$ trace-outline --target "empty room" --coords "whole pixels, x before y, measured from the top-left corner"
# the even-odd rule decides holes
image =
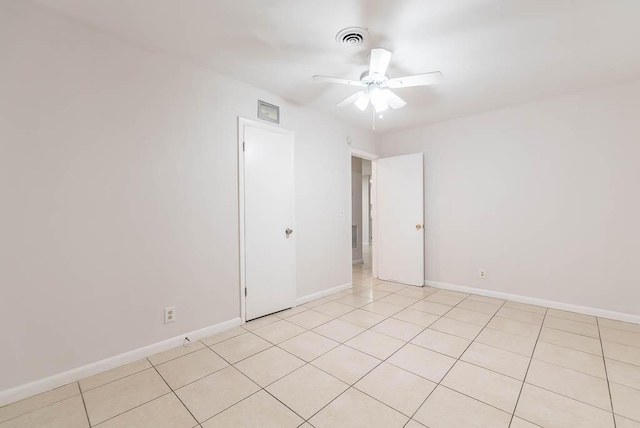
[[[640,0],[0,0],[0,428],[536,428],[640,428]]]

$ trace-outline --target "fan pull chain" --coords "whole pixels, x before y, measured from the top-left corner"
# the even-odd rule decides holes
[[[373,125],[372,129],[375,130],[376,128],[376,112],[374,107],[372,105],[372,109],[373,119],[372,118]]]

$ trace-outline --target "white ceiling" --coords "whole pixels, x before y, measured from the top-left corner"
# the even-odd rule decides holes
[[[437,86],[399,89],[397,93],[408,101],[408,107],[389,113],[378,125],[378,133],[471,114],[592,87],[640,78],[640,0],[235,0],[32,0],[41,5],[149,49],[177,56],[272,92],[299,104],[309,106],[341,118],[364,129],[370,129],[372,116],[351,106],[337,109],[334,105],[356,89],[313,81],[311,76],[318,74],[355,79],[367,68],[367,56],[371,47],[384,47],[394,52],[389,73],[390,77],[439,70],[444,74],[445,82]],[[333,37],[346,26],[368,27],[371,37],[368,44],[358,48],[347,48],[336,43]]]

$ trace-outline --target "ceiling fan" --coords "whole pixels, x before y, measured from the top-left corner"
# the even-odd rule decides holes
[[[350,80],[317,75],[313,76],[317,80],[330,83],[344,84],[364,88],[358,92],[338,103],[337,106],[341,107],[354,103],[360,110],[365,111],[370,103],[372,105],[375,113],[381,113],[389,108],[398,109],[405,106],[406,102],[394,93],[390,89],[430,85],[438,83],[443,79],[442,73],[438,71],[390,79],[386,73],[392,54],[389,50],[378,48],[371,49],[369,70],[362,73],[359,80]]]

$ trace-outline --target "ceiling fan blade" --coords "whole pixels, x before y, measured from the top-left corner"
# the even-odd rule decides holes
[[[382,90],[382,95],[389,106],[394,109],[398,109],[404,107],[407,103],[401,98],[390,90],[387,89]]]
[[[357,86],[364,86],[360,81],[356,81],[350,80],[331,77],[318,75],[314,75],[313,78],[320,81],[330,83],[344,84],[348,85]]]
[[[355,102],[356,108],[357,106],[360,110],[365,111],[369,104],[370,98],[370,94],[366,93],[363,94],[363,95],[358,98]]]
[[[376,48],[371,50],[370,58],[370,62],[369,75],[376,75],[385,76],[392,54],[391,52],[380,48]]]
[[[342,101],[336,104],[338,107],[342,107],[353,103],[357,101],[361,96],[365,94],[365,92],[364,91],[360,91],[348,97]]]
[[[429,85],[436,84],[442,81],[443,77],[442,73],[438,71],[428,73],[409,76],[391,79],[387,83],[388,88],[401,88],[419,86]]]

